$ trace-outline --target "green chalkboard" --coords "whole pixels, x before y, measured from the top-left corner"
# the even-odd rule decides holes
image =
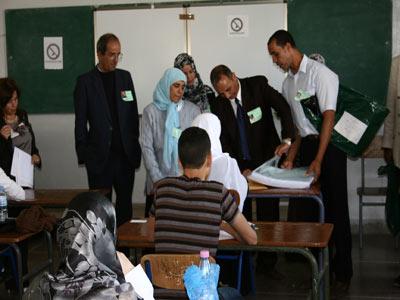
[[[7,58],[8,76],[15,79],[21,90],[20,107],[25,109],[30,113],[73,113],[73,100],[72,95],[77,76],[93,67],[94,63],[94,53],[93,6],[76,7],[6,10],[5,14],[6,28]],[[63,45],[63,70],[48,70],[44,68],[44,37],[62,37]]]
[[[342,84],[357,90],[369,96],[373,97],[383,105],[386,101],[387,86],[392,55],[391,47],[392,33],[392,0],[288,0],[288,29],[292,34],[298,47],[303,53],[310,54],[315,52],[320,53],[325,57],[327,65],[338,74]]]

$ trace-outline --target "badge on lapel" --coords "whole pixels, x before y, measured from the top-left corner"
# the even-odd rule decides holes
[[[130,90],[124,90],[126,91],[121,91],[121,96],[122,100],[127,102],[135,100],[133,99],[133,95],[131,90]]]
[[[260,107],[258,107],[254,109],[246,113],[248,114],[249,120],[251,124],[255,123],[262,119],[262,111]]]

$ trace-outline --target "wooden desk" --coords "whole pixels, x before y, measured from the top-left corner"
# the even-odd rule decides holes
[[[79,194],[84,192],[93,191],[99,192],[105,195],[110,191],[106,189],[95,190],[83,189],[40,189],[34,191],[34,199],[30,200],[20,201],[9,200],[8,205],[15,207],[20,206],[24,206],[39,205],[43,207],[52,208],[66,208],[69,204],[71,200]]]
[[[217,249],[232,250],[265,251],[272,252],[285,252],[298,253],[306,257],[311,266],[312,274],[312,298],[316,300],[319,296],[329,300],[329,260],[328,245],[333,228],[332,224],[315,223],[281,222],[255,222],[259,229],[257,231],[258,241],[258,245],[249,245],[243,244],[235,240],[228,240],[220,241]],[[154,219],[148,219],[148,223],[125,223],[118,228],[118,246],[132,248],[154,248]],[[310,248],[317,248],[322,250],[323,261],[319,264],[311,252]],[[319,287],[321,283],[325,287],[319,294]]]
[[[0,244],[8,245],[12,247],[16,256],[17,261],[18,281],[18,298],[22,300],[23,292],[23,282],[24,282],[35,276],[47,268],[51,274],[53,271],[53,260],[52,243],[51,234],[47,231],[43,231],[36,233],[22,233],[14,232],[0,233]],[[46,241],[47,251],[48,255],[45,261],[35,266],[31,271],[26,274],[22,276],[22,259],[20,250],[18,244],[19,243],[41,233],[44,235]]]
[[[249,185],[249,191],[247,197],[251,199],[262,198],[309,198],[317,202],[319,209],[319,222],[322,223],[325,221],[325,210],[319,184],[313,184],[310,188],[306,189],[287,189],[281,188],[267,187],[264,189],[252,189],[251,185]]]

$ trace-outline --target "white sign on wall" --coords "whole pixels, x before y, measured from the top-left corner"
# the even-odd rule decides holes
[[[246,15],[231,15],[227,16],[227,22],[228,36],[231,37],[247,37],[249,33],[249,25],[248,16]]]
[[[44,69],[55,70],[59,70],[63,69],[63,38],[61,37],[44,37],[43,39],[44,61]]]

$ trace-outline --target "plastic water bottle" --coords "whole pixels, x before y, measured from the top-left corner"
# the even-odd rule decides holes
[[[200,253],[200,260],[199,269],[201,270],[202,276],[203,278],[207,278],[209,276],[210,272],[210,268],[209,255],[209,251],[207,250],[201,250]]]
[[[0,186],[0,222],[5,222],[8,217],[7,200],[7,196],[6,194],[3,186]]]
[[[199,300],[214,300],[219,299],[215,297],[216,288],[214,287],[212,283],[211,272],[211,268],[209,260],[209,251],[207,250],[201,250],[200,253],[200,263],[199,268],[201,272],[204,285],[199,297]]]

